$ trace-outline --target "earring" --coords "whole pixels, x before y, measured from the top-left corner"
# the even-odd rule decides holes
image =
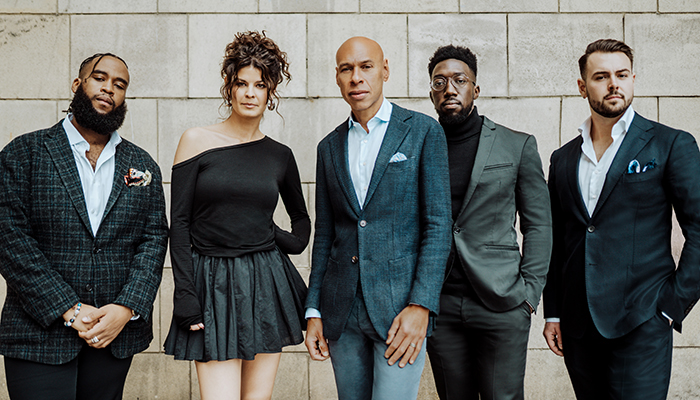
[[[273,111],[275,109],[276,105],[274,101],[272,100],[271,99],[268,103],[268,107],[267,105],[268,110]]]

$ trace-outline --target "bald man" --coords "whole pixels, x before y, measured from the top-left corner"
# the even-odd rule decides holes
[[[442,128],[435,120],[425,115],[404,109],[387,101],[383,95],[383,84],[389,79],[389,66],[378,43],[363,37],[353,37],[342,44],[336,55],[336,81],[343,97],[351,109],[350,117],[319,143],[317,159],[316,210],[315,236],[307,306],[308,327],[306,345],[313,360],[326,360],[330,355],[334,370],[339,399],[416,399],[425,359],[425,338],[431,333],[433,317],[438,314],[439,296],[451,243],[450,197],[446,142]]]

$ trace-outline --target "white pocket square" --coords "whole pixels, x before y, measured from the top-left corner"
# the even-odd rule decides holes
[[[407,160],[407,158],[403,153],[399,152],[396,152],[391,158],[389,162],[389,163],[393,163],[405,161]]]

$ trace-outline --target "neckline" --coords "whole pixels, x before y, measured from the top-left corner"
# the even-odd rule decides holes
[[[173,169],[180,166],[187,164],[206,155],[210,154],[214,152],[235,149],[252,145],[258,144],[265,141],[269,138],[266,134],[260,139],[246,142],[223,146],[215,147],[205,150],[190,158],[173,165]]]

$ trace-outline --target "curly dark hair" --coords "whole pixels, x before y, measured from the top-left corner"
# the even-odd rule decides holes
[[[589,44],[586,49],[584,55],[580,57],[578,62],[581,76],[584,81],[586,78],[586,72],[587,61],[590,55],[591,54],[597,52],[610,53],[621,52],[629,58],[631,67],[633,65],[633,50],[628,45],[621,41],[613,39],[599,39]]]
[[[275,100],[280,101],[276,88],[286,78],[288,82],[292,78],[288,70],[289,66],[286,53],[280,50],[276,43],[266,36],[265,32],[248,31],[237,33],[233,41],[226,46],[221,72],[222,77],[224,81],[220,90],[224,101],[223,105],[231,108],[233,85],[237,78],[237,73],[240,69],[251,65],[260,70],[262,78],[267,88],[268,99],[268,109],[273,110],[275,106]]]
[[[468,48],[460,46],[455,46],[450,44],[450,45],[443,46],[438,48],[430,59],[428,66],[429,75],[432,76],[433,71],[438,63],[448,59],[456,59],[464,62],[471,69],[474,74],[475,79],[477,75],[477,59],[475,54]]]

